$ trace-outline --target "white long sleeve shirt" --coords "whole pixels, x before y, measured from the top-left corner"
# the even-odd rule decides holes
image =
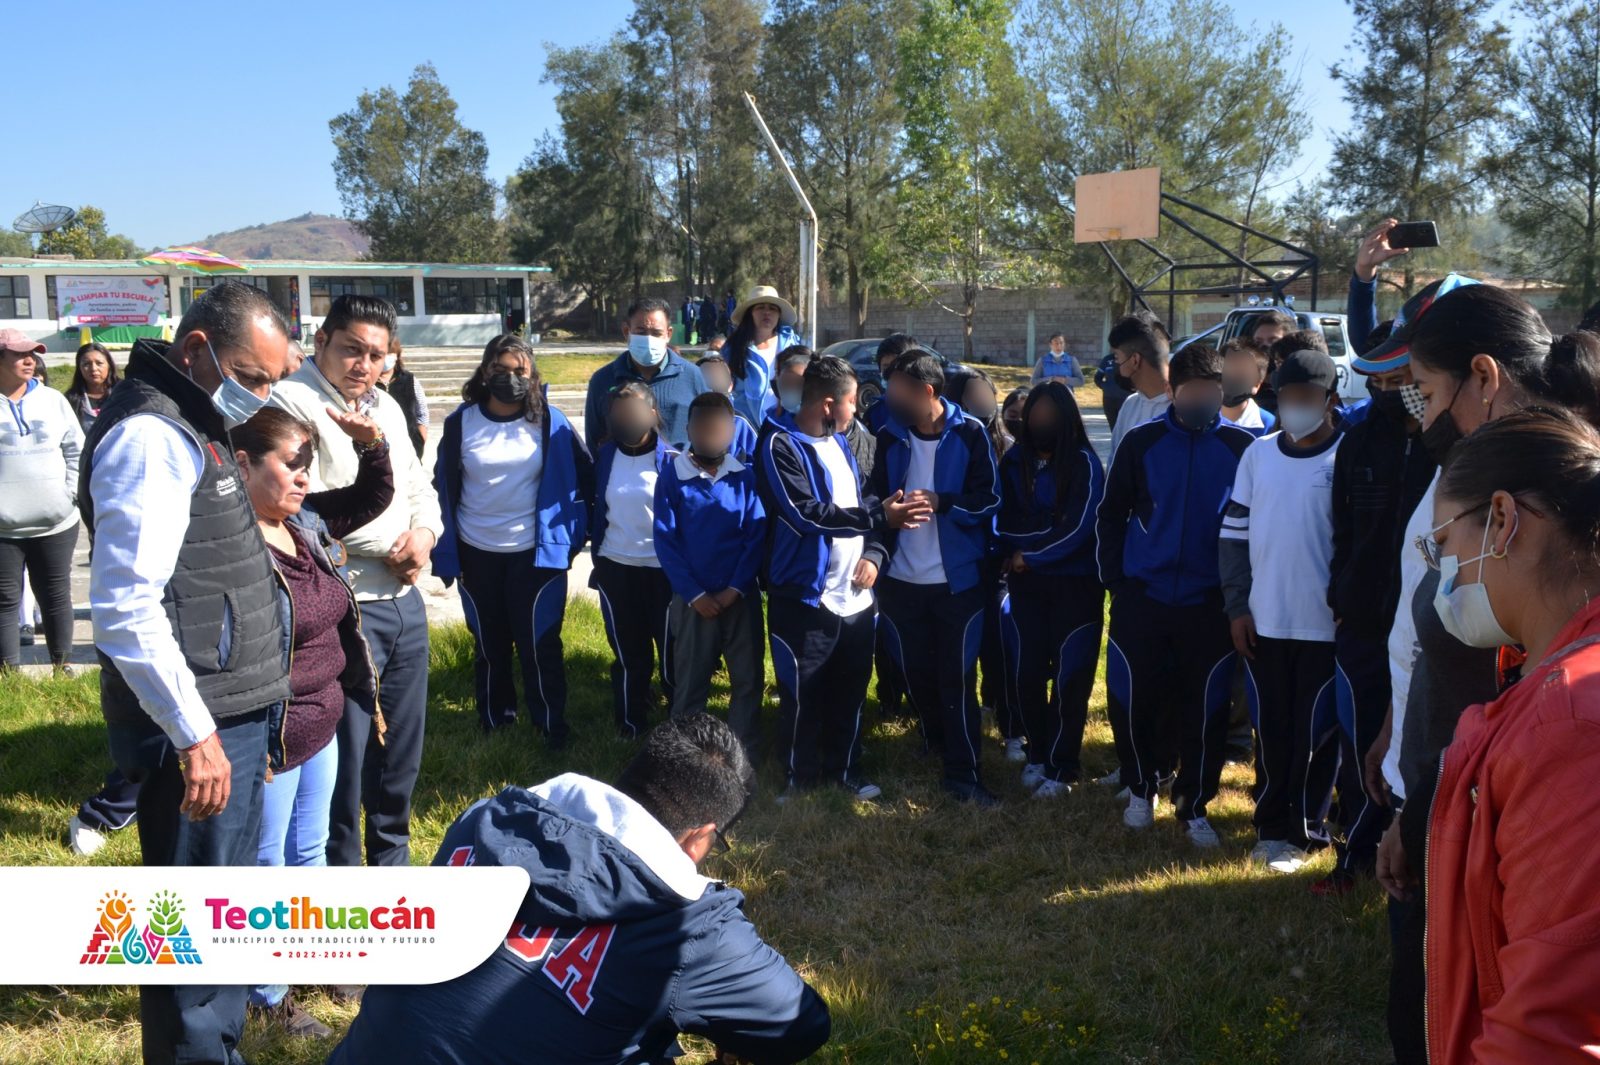
[[[134,415],[109,430],[94,452],[89,487],[96,509],[89,592],[95,644],[113,663],[152,720],[178,749],[191,747],[216,731],[214,722],[201,697],[162,603],[165,587],[173,575],[189,521],[191,501],[203,473],[203,456],[196,438],[176,423],[154,413]]]
[[[1432,531],[1434,498],[1438,480],[1437,473],[1409,519],[1402,541],[1399,601],[1387,645],[1392,695],[1392,729],[1390,742],[1382,767],[1384,777],[1394,795],[1405,800],[1405,785],[1401,771],[1402,741],[1412,673],[1420,650],[1413,613],[1413,601],[1418,587],[1426,575],[1426,564],[1421,554],[1413,545],[1418,537],[1427,535]]]

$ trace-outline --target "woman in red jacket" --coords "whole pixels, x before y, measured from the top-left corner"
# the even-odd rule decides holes
[[[1427,899],[1427,1035],[1431,1065],[1594,1062],[1600,1059],[1600,847],[1600,789],[1594,786],[1600,763],[1600,432],[1565,412],[1529,409],[1494,419],[1456,446],[1437,486],[1432,536],[1418,543],[1442,575],[1434,605],[1449,632],[1473,647],[1520,644],[1528,653],[1523,678],[1491,703],[1467,709],[1442,757],[1423,873]],[[1584,342],[1600,357],[1600,338]]]

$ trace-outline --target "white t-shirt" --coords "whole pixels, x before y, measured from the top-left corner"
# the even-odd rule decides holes
[[[653,543],[653,513],[655,489],[658,477],[655,452],[653,448],[640,455],[628,455],[619,449],[615,454],[609,477],[604,489],[607,508],[607,526],[599,555],[626,565],[660,567]]]
[[[859,588],[852,583],[855,570],[863,552],[864,536],[835,536],[830,539],[828,562],[819,604],[840,617],[852,616],[872,606],[873,594],[869,589]],[[838,506],[848,508],[861,505],[856,476],[844,451],[834,436],[815,437],[803,434],[796,435],[814,449],[824,467],[832,484],[832,502]]]
[[[541,426],[530,422],[520,412],[504,420],[489,416],[478,404],[465,409],[462,414],[461,491],[457,522],[460,540],[480,550],[501,553],[524,551],[534,547],[537,501],[544,460]]]
[[[1252,580],[1249,605],[1258,634],[1270,638],[1330,642],[1334,639],[1334,617],[1327,600],[1332,552],[1332,491],[1334,462],[1340,435],[1336,433],[1313,453],[1285,451],[1285,434],[1275,432],[1252,443],[1240,460],[1231,495],[1232,501],[1249,508],[1248,519],[1228,518],[1222,537],[1239,540],[1238,525],[1246,525],[1243,538],[1248,541]]]
[[[1123,403],[1112,431],[1111,449],[1113,455],[1127,433],[1137,426],[1163,415],[1171,404],[1170,396],[1164,392],[1153,398],[1148,398],[1136,392]]]
[[[897,534],[895,552],[889,566],[889,577],[914,584],[939,584],[947,582],[938,537],[937,520],[928,520],[914,529],[902,529]],[[935,458],[940,438],[927,439],[910,429],[907,438],[910,444],[911,455],[903,488],[908,495],[918,489],[933,490]]]
[[[1230,419],[1237,426],[1247,429],[1265,429],[1265,423],[1259,406],[1253,398],[1249,398],[1245,402],[1238,418]]]
[[[1408,521],[1401,543],[1401,567],[1398,605],[1387,644],[1392,694],[1392,730],[1390,744],[1382,765],[1383,776],[1395,795],[1405,799],[1405,787],[1400,768],[1403,729],[1413,666],[1420,651],[1412,610],[1415,594],[1426,574],[1426,561],[1414,545],[1417,538],[1430,534],[1433,528],[1434,500],[1438,477],[1437,472]]]

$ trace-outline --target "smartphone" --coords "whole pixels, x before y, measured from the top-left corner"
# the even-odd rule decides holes
[[[1439,246],[1439,239],[1435,222],[1431,221],[1401,222],[1388,231],[1387,242],[1391,248],[1430,248]]]

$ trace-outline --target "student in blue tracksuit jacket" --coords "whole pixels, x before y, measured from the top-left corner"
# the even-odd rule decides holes
[[[886,392],[891,417],[878,435],[878,453],[870,491],[881,499],[897,492],[926,500],[934,510],[933,521],[889,535],[889,565],[879,586],[880,604],[889,627],[890,652],[901,663],[907,691],[918,714],[929,749],[943,753],[943,788],[958,798],[991,806],[999,801],[981,785],[979,767],[981,710],[968,697],[967,673],[974,668],[980,648],[985,594],[981,573],[999,506],[997,465],[985,426],[942,397],[946,375],[936,354],[914,347],[895,360]]]
[[[876,357],[879,370],[880,388],[886,384],[895,360],[907,350],[921,346],[915,337],[907,333],[897,332],[883,338],[877,348]],[[882,392],[865,410],[862,419],[869,431],[875,435],[882,429],[889,416],[886,397]]]
[[[1027,738],[1027,763],[1022,780],[1038,799],[1066,795],[1081,777],[1080,757],[1088,704],[1098,663],[1104,612],[1104,595],[1095,564],[1095,516],[1104,494],[1104,474],[1069,386],[1060,380],[1047,380],[1032,389],[1025,406],[1022,435],[1006,455],[1001,465],[1001,506],[997,530],[1005,558],[1016,659],[1016,688]]]
[[[505,334],[487,346],[482,362],[463,390],[465,401],[445,419],[433,480],[441,508],[444,530],[431,555],[433,573],[448,584],[459,578],[465,615],[476,642],[475,699],[481,725],[486,731],[514,723],[518,712],[511,653],[514,645],[521,664],[523,697],[530,719],[554,747],[564,744],[568,735],[562,631],[570,565],[586,539],[593,475],[589,452],[562,412],[547,401],[531,348],[522,339]]]
[[[658,477],[679,454],[667,444],[651,390],[639,382],[628,382],[617,389],[610,400],[607,439],[596,456],[596,482],[590,526],[594,566],[590,583],[598,594],[605,630],[614,655],[611,671],[616,726],[621,735],[631,738],[644,733],[653,701],[650,680],[659,661],[662,688],[670,703],[672,696],[672,666],[668,616],[672,590],[654,545],[654,510]]]
[[[875,615],[873,589],[884,559],[880,535],[885,528],[913,525],[932,516],[929,503],[897,493],[882,500],[865,494],[855,460],[841,429],[855,415],[856,375],[845,360],[822,355],[807,366],[800,410],[769,418],[763,429],[757,465],[758,486],[768,518],[764,566],[771,648],[780,701],[780,745],[791,792],[831,783],[863,799],[877,799],[882,790],[859,774],[861,709],[871,671]]]
[[[733,378],[735,408],[753,424],[759,426],[776,401],[770,386],[778,355],[786,348],[803,343],[795,328],[797,320],[794,307],[770,286],[756,286],[734,308],[731,315],[732,330],[722,351]]]
[[[699,359],[695,365],[700,369],[707,390],[733,398],[733,380],[725,359],[719,354],[708,354]],[[753,423],[735,410],[734,435],[728,451],[746,465],[752,465],[758,437],[758,431]],[[678,450],[687,450],[687,439],[677,442]]]
[[[754,776],[741,745],[724,723],[703,713],[657,725],[614,786],[569,772],[532,788],[510,786],[471,807],[447,830],[434,866],[513,865],[526,869],[532,882],[503,944],[472,971],[442,983],[372,986],[328,1065],[545,1065],[668,1065],[679,1053],[677,1033],[700,1035],[716,1044],[718,1057],[786,1065],[814,1055],[830,1038],[830,1017],[825,1003],[759,935],[742,909],[743,894],[697,871],[718,833],[726,833],[748,800]]]
[[[681,717],[705,709],[711,678],[720,660],[727,659],[730,685],[729,722],[749,752],[758,748],[759,713],[764,686],[762,603],[757,581],[765,534],[765,514],[757,492],[754,468],[729,452],[737,416],[727,395],[708,391],[694,401],[690,408],[689,445],[661,470],[656,482],[654,534],[656,553],[673,591],[668,622],[674,658],[672,717]]]
[[[1220,782],[1235,659],[1228,620],[1224,611],[1217,557],[1219,534],[1240,457],[1255,437],[1220,418],[1222,367],[1220,354],[1204,344],[1191,344],[1170,357],[1168,379],[1172,405],[1162,417],[1131,429],[1115,453],[1097,523],[1099,575],[1112,596],[1106,663],[1108,709],[1120,764],[1120,780],[1132,794],[1123,819],[1128,828],[1143,829],[1153,824],[1158,781],[1170,768],[1171,752],[1176,745],[1178,770],[1171,794],[1177,814],[1197,846],[1216,846],[1218,838],[1203,815]]]

